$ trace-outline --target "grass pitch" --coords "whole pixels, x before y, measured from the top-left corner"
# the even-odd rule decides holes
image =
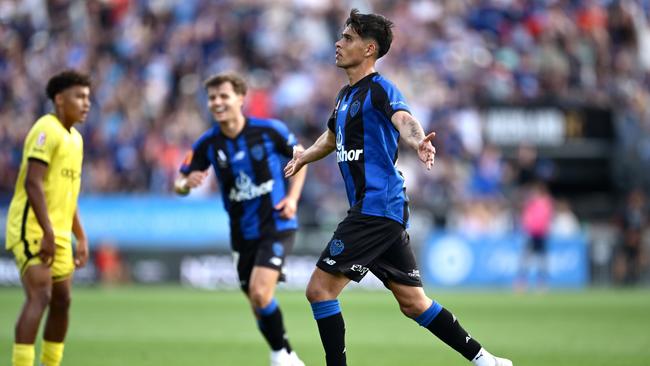
[[[112,289],[94,288],[74,288],[72,315],[63,366],[99,366],[118,365],[161,366],[268,365],[268,350],[257,328],[244,297],[237,291],[206,291],[176,287],[125,287]],[[504,292],[439,292],[429,289],[429,294],[456,314],[465,328],[493,353],[511,358],[517,366],[599,366],[650,366],[650,292],[646,290],[564,292],[520,295]],[[469,365],[466,361],[414,322],[403,317],[389,292],[346,291],[340,298],[347,329],[348,364],[356,366],[401,365]],[[325,365],[317,329],[308,304],[300,292],[279,291],[277,297],[282,308],[291,342],[307,365]],[[0,364],[7,364],[10,359],[14,322],[23,298],[21,289],[0,288]]]

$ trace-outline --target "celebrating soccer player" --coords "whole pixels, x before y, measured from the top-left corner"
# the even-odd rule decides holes
[[[337,297],[350,280],[359,281],[371,270],[394,295],[403,313],[431,332],[476,366],[501,366],[512,365],[511,361],[491,355],[462,328],[454,315],[438,303],[428,298],[423,290],[419,272],[406,230],[409,210],[402,174],[395,167],[400,136],[416,152],[427,169],[431,169],[434,163],[435,149],[431,142],[436,133],[425,135],[420,123],[413,117],[400,91],[389,81],[375,71],[376,60],[388,52],[392,39],[392,23],[381,15],[361,14],[355,8],[350,14],[341,37],[336,43],[336,65],[346,72],[350,83],[340,90],[326,130],[311,147],[304,151],[296,151],[284,170],[287,177],[299,174],[303,166],[326,156],[336,149],[336,157],[345,185],[350,206],[347,217],[339,224],[331,240],[318,261],[307,288],[307,296],[317,322],[328,366],[346,365],[345,327]]]
[[[85,120],[90,107],[90,78],[74,70],[68,70],[51,77],[46,88],[47,95],[54,103],[54,113],[46,115],[37,120],[26,137],[20,169],[9,211],[6,228],[6,249],[13,251],[26,295],[26,300],[16,323],[12,362],[13,366],[33,366],[35,356],[34,345],[41,319],[46,308],[48,312],[43,338],[41,364],[47,366],[58,366],[61,362],[68,324],[72,277],[75,267],[84,267],[88,257],[87,240],[77,212],[77,200],[80,189],[83,149],[82,137],[73,126]],[[77,238],[76,250],[73,257],[72,234]]]
[[[281,121],[266,119],[248,118],[241,113],[247,86],[240,76],[232,74],[221,74],[209,78],[205,83],[208,99],[208,107],[217,123],[197,140],[180,170],[181,174],[175,183],[175,191],[180,194],[185,194],[202,183],[206,176],[206,170],[212,165],[219,181],[225,208],[230,217],[231,243],[241,287],[251,304],[261,332],[271,347],[271,366],[300,366],[304,365],[292,349],[285,334],[282,314],[274,295],[277,282],[284,279],[282,271],[286,255],[292,250],[297,226],[296,214],[297,204],[304,183],[306,172],[302,172],[287,181],[283,174],[282,165],[292,157],[293,152],[302,149],[295,137]]]

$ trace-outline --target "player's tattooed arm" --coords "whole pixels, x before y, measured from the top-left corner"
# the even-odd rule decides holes
[[[400,137],[411,147],[416,150],[421,161],[426,165],[427,169],[431,169],[434,163],[435,153],[435,148],[431,142],[436,132],[432,132],[427,135],[426,136],[420,123],[409,113],[405,111],[398,111],[392,115],[391,121],[400,133]]]

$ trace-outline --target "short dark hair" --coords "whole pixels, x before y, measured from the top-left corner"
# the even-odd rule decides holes
[[[233,73],[223,73],[221,74],[213,75],[204,81],[204,85],[205,89],[212,87],[217,87],[222,84],[228,82],[232,85],[235,93],[242,96],[246,95],[247,89],[247,85],[245,81],[242,77],[237,74]]]
[[[56,96],[56,95],[73,86],[82,86],[91,87],[91,80],[88,75],[72,69],[67,69],[51,77],[48,82],[46,88],[46,94],[53,102]]]
[[[392,31],[393,23],[382,15],[374,14],[361,14],[358,9],[352,9],[350,13],[349,17],[346,21],[345,25],[351,27],[362,39],[372,39],[376,41],[378,45],[378,51],[377,58],[381,58],[383,56],[389,51],[393,36]]]

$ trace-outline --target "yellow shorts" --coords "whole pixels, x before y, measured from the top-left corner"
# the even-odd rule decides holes
[[[55,282],[65,280],[73,274],[75,268],[74,263],[72,245],[62,245],[56,244],[55,250],[54,261],[51,267],[51,272],[52,278]],[[41,258],[36,255],[40,252],[41,239],[29,240],[27,248],[24,242],[19,243],[13,246],[12,249],[16,263],[22,277],[28,267],[42,263]]]

